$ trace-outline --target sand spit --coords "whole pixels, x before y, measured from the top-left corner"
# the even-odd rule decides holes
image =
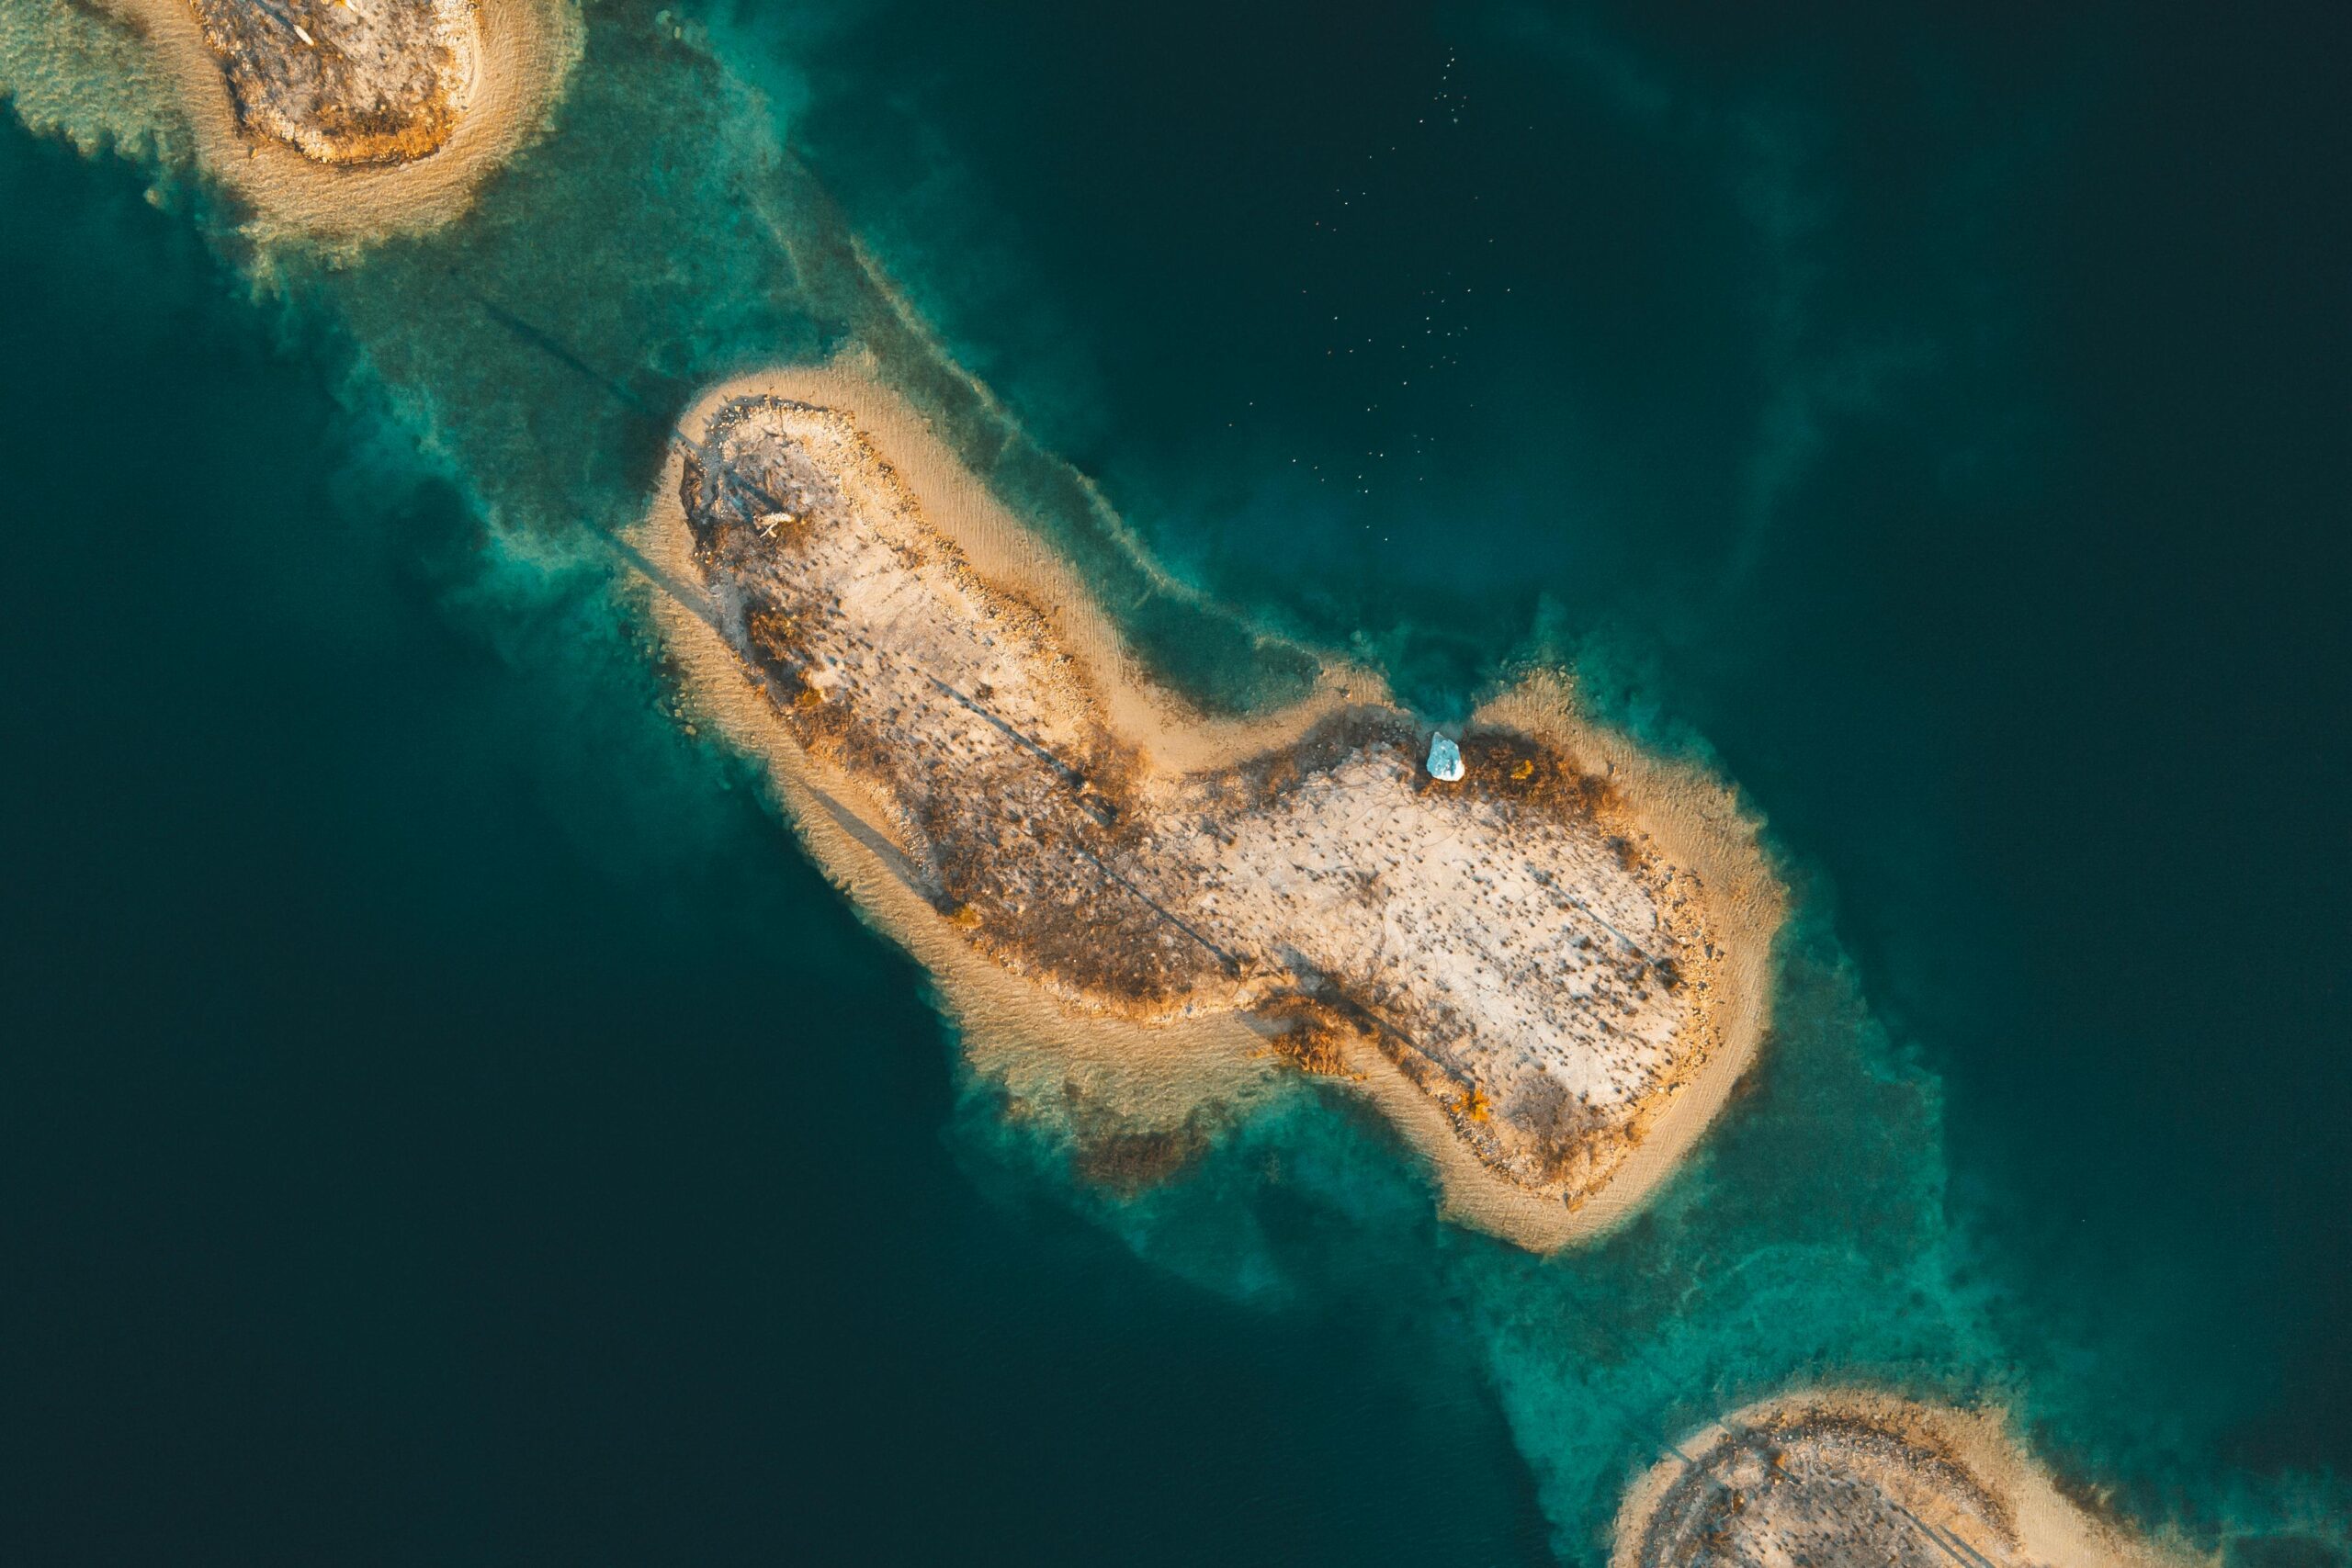
[[[190,124],[199,163],[251,206],[262,233],[359,241],[436,227],[466,209],[479,183],[539,128],[581,47],[579,18],[569,0],[96,0],[135,30],[165,69]]]
[[[1557,1247],[1622,1218],[1694,1141],[1751,1056],[1764,1021],[1766,954],[1781,904],[1746,822],[1720,789],[1657,764],[1576,721],[1562,688],[1532,681],[1482,708],[1460,736],[1466,777],[1439,784],[1419,765],[1430,731],[1388,704],[1375,677],[1335,665],[1306,704],[1248,724],[1204,720],[1150,684],[1061,565],[968,478],[913,412],[865,378],[838,369],[762,376],[716,389],[689,412],[640,545],[673,589],[660,615],[700,706],[770,760],[797,827],[831,874],[938,975],[978,1061],[1006,1081],[1017,1109],[1059,1115],[1084,1145],[1125,1150],[1105,1174],[1140,1174],[1197,1143],[1204,1122],[1269,1089],[1269,1057],[1359,1086],[1432,1160],[1459,1216],[1533,1247]]]
[[[2155,1546],[2084,1511],[2015,1445],[1998,1415],[1921,1404],[1867,1390],[1800,1392],[1747,1407],[1683,1441],[1631,1488],[1618,1516],[1610,1568],[1684,1568],[1735,1562],[1770,1568],[2155,1568],[2199,1561]]]

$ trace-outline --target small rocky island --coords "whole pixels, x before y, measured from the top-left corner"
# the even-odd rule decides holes
[[[115,23],[153,63],[187,134],[170,136],[241,208],[240,225],[255,241],[351,249],[448,224],[469,209],[490,178],[541,132],[583,45],[578,0],[81,0],[96,15]]]
[[[2148,1568],[2166,1560],[2117,1525],[2094,1519],[2010,1444],[1995,1419],[1861,1391],[1798,1393],[1747,1408],[1681,1443],[1635,1484],[1619,1516],[1611,1568],[1689,1568],[1734,1563],[1779,1568]]]
[[[188,0],[226,78],[239,122],[248,134],[273,137],[323,165],[403,164],[429,156],[448,142],[467,107],[481,51],[479,19],[473,0]]]
[[[1525,729],[1473,721],[1429,770],[1431,730],[1381,701],[1330,704],[1279,742],[1183,768],[1117,719],[1113,674],[1064,637],[1062,607],[1001,572],[984,577],[851,420],[839,411],[769,393],[724,397],[691,421],[670,482],[707,623],[722,636],[801,768],[820,770],[937,924],[1068,1012],[1154,1026],[1215,1014],[1248,1014],[1275,1052],[1309,1073],[1401,1080],[1419,1102],[1418,1134],[1438,1127],[1490,1178],[1564,1219],[1611,1184],[1680,1092],[1738,1054],[1725,1050],[1727,932],[1700,873],[1661,852],[1634,803],[1604,767]]]

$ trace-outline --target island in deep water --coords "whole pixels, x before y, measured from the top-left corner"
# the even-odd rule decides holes
[[[681,592],[663,617],[676,637],[721,641],[726,657],[685,661],[698,694],[774,761],[802,830],[836,874],[958,993],[973,953],[1018,985],[993,997],[1065,1040],[1093,1020],[1144,1054],[1155,1032],[1222,1024],[1226,1044],[1361,1085],[1435,1161],[1458,1213],[1532,1247],[1553,1247],[1619,1218],[1688,1149],[1751,1057],[1764,1017],[1765,957],[1781,903],[1747,822],[1719,788],[1638,756],[1530,688],[1487,705],[1458,733],[1459,777],[1442,780],[1425,765],[1433,730],[1387,702],[1369,672],[1332,669],[1316,699],[1268,721],[1218,724],[1187,713],[1141,678],[1077,584],[881,389],[837,370],[722,388],[690,412],[649,531],[647,552]]]
[[[2154,1546],[2065,1494],[2009,1439],[1998,1416],[1916,1403],[1864,1389],[1796,1392],[1747,1407],[1679,1443],[1631,1487],[1619,1511],[1609,1568],[1688,1568],[1733,1563],[1778,1568],[2154,1568],[2192,1559]]]
[[[463,211],[480,181],[537,128],[580,49],[579,21],[568,0],[98,0],[143,39],[173,87],[203,165],[248,203],[263,228],[356,241],[435,226]]]

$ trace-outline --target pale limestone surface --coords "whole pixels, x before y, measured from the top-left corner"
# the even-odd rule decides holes
[[[1297,752],[1188,773],[1163,773],[1111,732],[1086,671],[1037,608],[981,580],[839,413],[783,400],[750,398],[721,404],[706,427],[684,499],[723,630],[750,662],[765,669],[777,711],[849,773],[924,892],[990,956],[1074,1005],[1136,1019],[1169,1019],[1294,998],[1329,1004],[1404,1069],[1487,1166],[1521,1188],[1569,1202],[1602,1185],[1635,1139],[1637,1117],[1693,1069],[1713,1043],[1703,1008],[1713,962],[1697,877],[1624,840],[1602,816],[1547,808],[1477,783],[1431,786],[1417,762],[1426,736],[1393,709],[1366,710]]]

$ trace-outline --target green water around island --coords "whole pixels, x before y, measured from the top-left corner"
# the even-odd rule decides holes
[[[15,1302],[8,1526],[38,1556],[408,1561],[1591,1561],[1623,1482],[1676,1432],[1798,1379],[1855,1375],[2013,1403],[2043,1449],[2124,1503],[2257,1562],[2340,1562],[2348,1415],[2339,1003],[2344,541],[2325,536],[2327,340],[2254,332],[2304,299],[2242,289],[2245,330],[2153,315],[2159,300],[2231,297],[2226,249],[2141,251],[2169,117],[2133,96],[2169,47],[2054,28],[2022,65],[1998,39],[1847,31],[1685,37],[1499,10],[1366,18],[1362,36],[1206,10],[1176,32],[1035,8],[978,23],[910,5],[775,18],[602,4],[558,124],[457,230],[342,264],[246,254],[199,188],[122,161],[10,133],[8,269],[16,722],[29,806],[12,818],[23,1052],[9,1060]],[[1183,1181],[1130,1203],[1089,1192],[960,1069],[915,968],[867,931],[797,854],[744,764],[685,728],[602,536],[638,515],[673,412],[711,378],[861,344],[1096,581],[1152,657],[1215,705],[1278,699],[1304,662],[1252,628],[1360,649],[1442,712],[1516,656],[1571,659],[1613,716],[1721,765],[1758,798],[1799,891],[1768,1068],[1650,1213],[1600,1248],[1542,1261],[1437,1224],[1411,1163],[1365,1118],[1305,1091],[1234,1134]],[[35,124],[135,125],[140,106],[15,30],[1,55]],[[2287,216],[2290,203],[2219,175],[2173,201]],[[126,403],[171,412],[135,463],[107,423]],[[1323,313],[1368,325],[1379,364],[1340,367]],[[1416,463],[1340,490],[1324,474],[1393,447]],[[1207,592],[1190,596],[1138,566],[1139,544]]]

